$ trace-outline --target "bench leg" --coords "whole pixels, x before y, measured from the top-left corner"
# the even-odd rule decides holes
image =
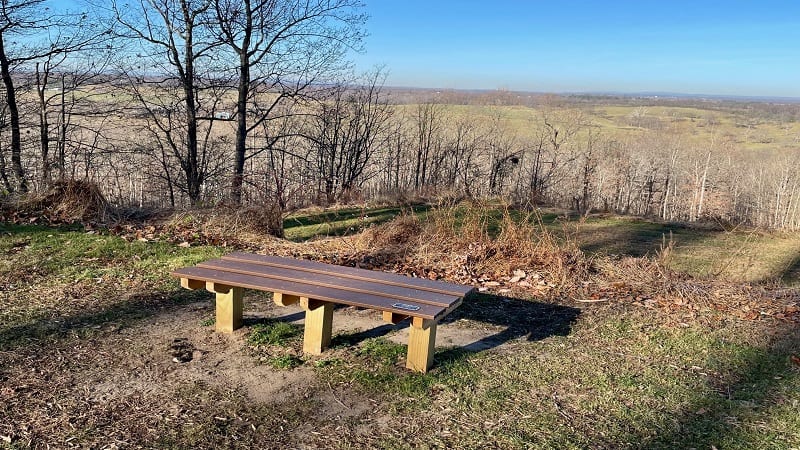
[[[432,367],[436,335],[437,323],[432,320],[428,320],[414,317],[410,329],[406,367],[410,370],[425,373]]]
[[[306,299],[301,297],[301,305],[306,311],[305,315],[304,338],[303,351],[310,354],[317,355],[321,354],[323,350],[329,346],[331,341],[332,331],[333,303]]]
[[[242,326],[243,306],[243,289],[238,287],[228,287],[228,289],[222,289],[217,285],[214,290],[216,297],[216,331],[221,332],[229,333],[241,327]]]

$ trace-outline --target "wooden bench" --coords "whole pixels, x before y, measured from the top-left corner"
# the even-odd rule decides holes
[[[406,368],[424,373],[432,366],[437,323],[461,304],[463,298],[473,291],[472,287],[382,272],[333,265],[311,261],[236,252],[223,257],[174,271],[172,275],[181,279],[181,286],[190,289],[206,289],[216,294],[216,331],[230,332],[242,326],[243,288],[272,292],[275,304],[283,306],[299,303],[305,311],[304,352],[319,355],[331,342],[333,305],[337,303],[382,311],[384,321],[395,324],[407,319],[411,320]]]

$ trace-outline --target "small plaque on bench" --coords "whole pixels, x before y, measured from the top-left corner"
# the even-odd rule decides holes
[[[420,310],[420,306],[406,304],[404,303],[395,303],[391,305],[393,308],[405,310],[410,311],[416,311]]]

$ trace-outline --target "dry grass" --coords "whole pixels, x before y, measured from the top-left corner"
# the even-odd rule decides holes
[[[46,217],[51,223],[88,222],[106,223],[114,217],[109,204],[103,195],[101,189],[94,183],[81,180],[66,180],[56,182],[47,190],[42,193],[32,193],[20,199],[16,204],[12,205],[13,211],[18,215],[35,217],[39,216]]]
[[[165,221],[163,227],[167,233],[179,233],[189,231],[200,233],[208,237],[210,241],[224,241],[251,242],[255,243],[274,240],[274,236],[282,236],[283,230],[283,215],[272,206],[234,208],[230,207],[219,207],[207,209],[200,209],[178,212]]]
[[[503,209],[499,217],[495,217],[496,209],[483,204],[439,208],[429,213],[425,221],[414,215],[403,215],[388,223],[373,227],[354,239],[359,251],[353,256],[364,261],[375,261],[384,265],[395,265],[399,264],[427,269],[423,275],[434,278],[447,278],[455,281],[473,283],[481,279],[493,279],[511,275],[516,271],[537,272],[547,283],[565,285],[571,280],[585,277],[591,267],[591,262],[572,241],[565,241],[546,228],[534,214],[523,217],[514,217],[509,209]]]
[[[414,215],[403,215],[392,221],[372,228],[352,239],[351,248],[341,248],[333,262],[364,267],[390,269],[419,276],[477,285],[502,293],[514,292],[556,302],[612,303],[658,309],[693,316],[707,312],[717,312],[748,320],[776,319],[789,322],[800,321],[798,294],[774,284],[752,284],[733,283],[713,278],[697,278],[668,268],[667,262],[671,248],[666,242],[660,255],[653,257],[618,257],[603,255],[589,256],[582,252],[568,230],[558,233],[546,228],[535,214],[515,216],[513,211],[484,205],[470,205],[440,208],[428,213],[426,221]],[[524,273],[523,280],[517,280],[514,273]]]

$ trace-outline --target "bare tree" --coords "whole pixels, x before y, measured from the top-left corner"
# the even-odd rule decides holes
[[[87,15],[54,14],[43,0],[3,0],[0,4],[0,76],[3,82],[11,132],[11,162],[18,189],[22,192],[29,190],[22,161],[21,117],[14,77],[15,71],[30,69],[29,64],[44,59],[61,58],[93,41],[95,37],[85,25]]]
[[[135,55],[121,71],[128,80],[127,88],[146,114],[159,142],[161,158],[171,157],[176,159],[183,173],[184,182],[177,184],[187,195],[191,204],[197,204],[201,198],[201,188],[208,175],[208,153],[214,114],[221,99],[220,95],[202,95],[210,88],[214,87],[214,61],[219,44],[204,21],[212,5],[211,0],[140,0],[136,3],[121,5],[113,1],[111,9],[118,26],[118,36],[130,42],[129,52]],[[163,169],[168,170],[169,164],[162,160]],[[173,180],[166,176],[172,186]]]
[[[538,125],[535,138],[528,151],[529,189],[530,200],[536,203],[546,200],[547,192],[558,179],[567,175],[562,167],[571,163],[575,157],[569,150],[568,146],[572,143],[576,136],[586,125],[584,115],[579,111],[570,110],[556,111],[546,107],[542,112],[541,121]]]
[[[79,39],[73,39],[73,44],[68,51],[47,54],[34,64],[39,133],[40,155],[42,169],[40,181],[43,186],[51,182],[51,170],[57,168],[59,177],[63,179],[66,174],[66,149],[74,115],[87,117],[94,114],[101,115],[110,112],[105,108],[101,108],[91,100],[98,95],[93,89],[105,81],[104,73],[109,67],[109,62],[113,54],[113,48],[109,40],[111,34],[105,31],[95,34],[86,33]],[[82,14],[79,22],[59,24],[65,28],[86,26],[88,22]],[[55,158],[50,158],[51,147],[55,143]]]
[[[0,148],[0,180],[2,180],[5,193],[11,192],[12,186],[7,173],[7,164],[5,156],[5,149]],[[7,103],[4,102],[0,108],[0,136],[8,127],[8,113],[7,115],[8,108]]]
[[[416,145],[416,152],[414,178],[414,188],[419,189],[426,185],[431,184],[433,180],[429,173],[434,153],[438,152],[442,145],[442,137],[441,133],[442,125],[442,117],[444,110],[443,105],[432,102],[425,102],[418,105],[416,111],[416,119],[415,123],[417,140]]]
[[[231,185],[231,198],[234,203],[241,204],[245,162],[251,155],[248,151],[248,139],[258,130],[263,130],[263,122],[280,118],[277,107],[283,103],[302,99],[313,91],[312,86],[331,80],[331,74],[340,70],[346,50],[359,47],[363,33],[361,28],[366,18],[360,11],[363,5],[359,0],[213,0],[213,24],[218,37],[231,54],[235,75],[237,96],[235,120],[236,128],[233,175]],[[282,136],[259,136],[267,142],[255,147],[265,149]]]
[[[365,173],[382,139],[386,139],[385,130],[392,111],[382,95],[382,88],[385,76],[380,68],[371,74],[365,75],[359,86],[339,85],[328,101],[321,101],[312,132],[307,135],[315,151],[317,172],[319,174],[323,192],[327,203],[332,203],[351,191],[372,174]]]

